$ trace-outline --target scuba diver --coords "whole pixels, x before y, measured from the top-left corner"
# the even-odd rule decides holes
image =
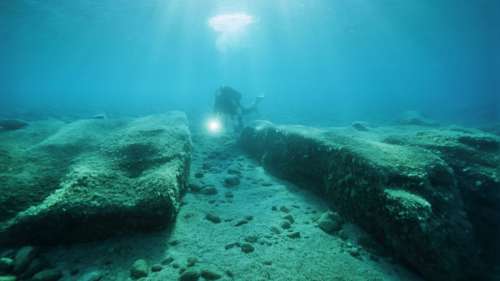
[[[235,132],[240,132],[243,128],[243,116],[253,113],[257,111],[257,107],[260,103],[263,100],[264,96],[260,96],[256,97],[255,101],[249,106],[245,107],[241,104],[242,94],[236,90],[230,87],[226,86],[222,86],[216,91],[215,96],[214,109],[214,113],[217,117],[227,121],[228,119],[232,121],[234,125]]]

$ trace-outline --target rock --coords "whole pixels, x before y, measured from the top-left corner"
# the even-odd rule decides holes
[[[246,253],[250,253],[254,251],[255,249],[251,244],[247,243],[242,243],[240,247],[242,252]]]
[[[352,126],[355,130],[360,131],[369,131],[369,127],[367,123],[365,122],[358,122],[360,121],[352,123]]]
[[[237,227],[248,223],[250,221],[246,219],[242,219],[238,221],[235,225],[235,227]]]
[[[225,249],[227,250],[231,249],[235,247],[239,247],[242,245],[238,242],[233,242],[235,243],[232,243],[225,245]]]
[[[225,192],[224,197],[225,195],[225,198],[231,199],[229,198],[234,198],[234,194],[232,192],[228,191],[229,192]]]
[[[134,262],[131,269],[130,270],[130,275],[133,279],[137,279],[145,277],[147,277],[149,273],[149,267],[147,262],[143,259],[139,259]]]
[[[287,220],[286,220],[281,223],[281,227],[284,229],[290,229],[291,227],[291,223]]]
[[[103,277],[103,273],[100,271],[92,271],[87,273],[86,273],[81,276],[78,280],[79,281],[100,281]]]
[[[280,212],[281,211],[285,213],[289,213],[290,211],[290,209],[289,208],[285,206],[281,206],[280,208]]]
[[[0,131],[12,131],[21,129],[27,127],[29,124],[26,122],[21,120],[13,119],[4,119],[0,120]]]
[[[13,275],[0,275],[0,281],[17,281],[17,277]]]
[[[186,117],[183,113],[173,112],[165,114],[132,119],[81,120],[71,123],[50,123],[50,130],[37,123],[30,124],[30,129],[40,131],[38,137],[15,143],[6,139],[7,134],[0,134],[0,151],[22,151],[15,156],[0,157],[0,169],[2,173],[2,184],[0,188],[0,245],[11,245],[15,243],[52,244],[103,239],[118,233],[164,229],[173,222],[179,208],[181,195],[186,187],[191,154],[191,141]],[[8,165],[9,171],[3,169]]]
[[[281,231],[278,227],[272,226],[270,229],[273,233],[278,235],[281,234]]]
[[[424,126],[433,127],[438,126],[440,125],[436,122],[425,117],[420,113],[416,111],[407,111],[402,114],[402,115],[397,122],[402,125],[407,125]]]
[[[63,275],[61,271],[57,269],[46,269],[35,274],[31,280],[34,281],[56,281],[62,278]]]
[[[256,243],[258,240],[258,236],[254,235],[249,235],[251,236],[247,236],[244,238],[245,242],[252,243]]]
[[[195,281],[199,279],[200,278],[200,274],[198,271],[194,270],[188,270],[186,271],[180,275],[179,280],[180,281]]]
[[[156,264],[152,266],[151,269],[152,272],[158,272],[162,271],[163,267],[163,266],[159,264]]]
[[[285,216],[284,215],[283,219],[288,221],[292,224],[295,222],[294,217],[290,214],[289,214]]]
[[[194,176],[196,177],[194,178],[201,178],[205,175],[204,174],[203,172],[196,172]]]
[[[174,260],[174,258],[172,257],[168,257],[166,258],[162,261],[162,265],[167,265],[173,262]]]
[[[216,188],[212,186],[209,186],[204,188],[199,191],[200,194],[209,195],[216,195],[218,192]]]
[[[12,272],[12,271],[14,267],[14,260],[11,258],[7,257],[4,257],[0,258],[0,273],[7,273]]]
[[[207,213],[205,217],[205,218],[213,223],[217,224],[221,222],[221,218],[217,215],[213,213]]]
[[[336,213],[329,211],[324,213],[323,213],[318,220],[317,223],[320,229],[327,233],[332,234],[342,229],[342,221],[339,215]]]
[[[239,185],[240,184],[240,180],[238,176],[230,176],[224,179],[224,186],[227,187],[235,187]]]
[[[195,257],[191,257],[187,259],[187,267],[193,267],[198,261],[199,260]]]
[[[204,279],[209,280],[217,280],[223,277],[222,276],[222,275],[216,272],[211,270],[206,269],[201,271],[201,275]]]
[[[351,130],[339,128],[312,128],[301,126],[278,126],[266,121],[258,121],[244,129],[239,139],[240,147],[272,173],[319,194],[335,207],[341,216],[360,226],[397,256],[429,280],[478,280],[477,275],[490,270],[481,269],[498,263],[500,248],[490,237],[500,237],[500,173],[500,150],[495,143],[500,143],[498,136],[471,130],[471,133],[443,128],[437,129],[419,121],[419,126],[405,126],[372,128],[365,134],[353,134]],[[324,224],[323,228],[329,230],[328,224]]]
[[[18,273],[18,274],[22,273],[27,269],[31,262],[36,256],[38,253],[38,249],[31,246],[24,246],[17,251],[14,261],[14,272]]]
[[[301,236],[300,232],[296,231],[297,232],[293,232],[287,235],[289,238],[293,239],[297,239],[301,237]]]

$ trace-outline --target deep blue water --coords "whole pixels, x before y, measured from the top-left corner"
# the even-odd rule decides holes
[[[221,85],[230,85],[241,91],[248,102],[257,94],[266,94],[266,99],[261,109],[261,117],[280,122],[294,122],[332,124],[361,120],[376,122],[392,120],[405,110],[418,110],[439,121],[472,124],[490,123],[499,121],[499,76],[500,1],[490,0],[260,0],[244,1],[164,0],[128,1],[122,0],[52,1],[18,0],[0,2],[0,114],[5,116],[86,115],[104,112],[111,114],[147,114],[173,109],[183,110],[195,119],[211,110],[214,90]],[[239,30],[223,34],[214,30],[209,23],[212,16],[242,14],[251,17],[251,22]]]

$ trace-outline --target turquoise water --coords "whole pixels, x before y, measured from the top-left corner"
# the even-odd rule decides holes
[[[416,110],[441,121],[472,124],[491,123],[498,119],[499,2],[491,0],[469,1],[389,0],[235,1],[156,0],[142,1],[48,1],[20,0],[0,2],[0,104],[2,115],[11,116],[22,114],[30,116],[75,114],[84,115],[99,113],[116,114],[144,114],[172,109],[182,109],[194,117],[211,110],[214,90],[221,85],[230,85],[242,92],[246,101],[250,102],[255,95],[266,94],[266,99],[260,112],[264,117],[280,121],[332,124],[361,120],[373,122],[392,120],[403,111]],[[215,15],[247,15],[250,21],[239,29],[220,32],[211,27],[209,22]]]

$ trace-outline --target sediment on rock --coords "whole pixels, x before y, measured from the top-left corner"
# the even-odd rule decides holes
[[[0,167],[9,167],[0,172],[3,184],[0,188],[0,245],[26,242],[43,244],[102,239],[114,234],[131,231],[159,229],[171,224],[179,208],[180,197],[186,186],[191,156],[191,141],[186,116],[178,111],[170,113],[134,119],[114,120],[82,120],[67,124],[48,125],[34,123],[28,129],[13,133],[18,135],[0,135],[0,148],[6,155],[0,158]],[[15,140],[43,133],[43,135],[29,143]]]
[[[344,216],[361,226],[391,250],[398,257],[430,280],[470,280],[482,271],[480,267],[485,257],[485,236],[493,234],[499,222],[489,222],[497,225],[487,231],[484,222],[477,222],[475,217],[486,212],[481,204],[490,201],[488,210],[496,215],[500,214],[498,204],[490,204],[498,198],[500,187],[498,179],[499,171],[498,146],[498,138],[482,133],[467,133],[441,129],[404,127],[378,128],[365,133],[350,129],[318,129],[299,126],[277,126],[261,120],[245,129],[240,138],[241,147],[269,170],[280,176],[321,194]],[[479,172],[482,184],[489,186],[482,191],[469,185],[462,175],[465,163],[471,163],[470,168]],[[480,151],[475,162],[470,160],[470,154]],[[461,156],[455,154],[465,149],[471,150]],[[449,148],[455,153],[442,153]]]

